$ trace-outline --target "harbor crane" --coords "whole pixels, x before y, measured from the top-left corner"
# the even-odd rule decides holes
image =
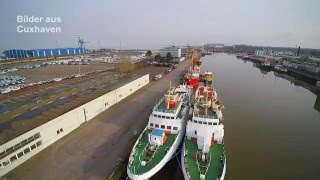
[[[85,39],[81,39],[79,34],[77,34],[78,42],[78,47],[81,48],[85,48],[85,44],[90,42],[83,40]]]

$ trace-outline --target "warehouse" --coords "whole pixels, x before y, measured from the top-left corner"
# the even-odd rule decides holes
[[[172,47],[168,47],[160,50],[160,56],[162,57],[166,57],[168,52],[169,53],[171,54],[173,58],[180,58],[181,56],[181,48],[173,46]]]
[[[6,58],[9,59],[18,59],[31,57],[38,58],[53,56],[66,56],[71,55],[82,54],[86,53],[86,50],[83,48],[56,48],[54,49],[40,49],[26,50],[18,49],[6,50],[2,53],[4,53]]]

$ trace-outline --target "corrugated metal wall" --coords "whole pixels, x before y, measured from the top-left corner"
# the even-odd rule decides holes
[[[15,58],[17,59],[30,57],[34,57],[38,58],[52,56],[66,56],[71,55],[87,53],[85,52],[87,51],[83,48],[57,48],[55,49],[43,49],[25,50],[18,50],[12,49],[14,50],[8,50],[4,51],[6,58]]]

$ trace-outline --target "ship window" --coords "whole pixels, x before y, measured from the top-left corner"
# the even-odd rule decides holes
[[[199,121],[199,124],[202,124],[202,121]]]
[[[34,136],[28,138],[28,142],[32,142],[34,140]]]
[[[162,116],[163,120],[165,117],[166,116]]]
[[[170,117],[168,116],[166,116],[166,119],[170,119]]]
[[[20,142],[18,145],[17,143],[14,147],[15,150],[16,148],[16,150],[20,148],[21,147]]]
[[[11,157],[10,160],[12,162],[16,160],[17,160],[17,159],[16,155],[15,155]]]
[[[171,130],[171,126],[167,126],[167,129]]]
[[[37,147],[39,147],[42,143],[42,141],[39,141],[36,143]]]
[[[171,117],[171,119],[174,119],[174,117]]]
[[[161,125],[161,129],[165,129],[165,125]]]
[[[217,123],[213,123],[213,125],[217,125]]]
[[[158,128],[159,128],[159,124],[155,124],[155,127]]]
[[[3,151],[0,155],[0,159],[4,158],[6,155],[5,151]]]
[[[208,125],[212,125],[214,123],[209,122]]]
[[[21,142],[21,146],[26,146],[24,145],[28,144],[27,139],[26,139]]]
[[[39,138],[40,137],[40,133],[38,133],[34,135],[35,139]]]
[[[59,134],[60,132],[58,129],[56,133]]]
[[[6,161],[1,164],[4,166],[6,166],[10,164],[9,160]]]
[[[197,131],[195,131],[195,134],[197,134]]]
[[[36,148],[36,145],[34,143],[31,147],[31,151],[32,150]]]
[[[18,158],[22,157],[24,155],[23,152],[21,152],[17,154]]]
[[[60,132],[63,132],[63,129],[61,127]]]
[[[203,124],[207,124],[207,122],[203,122]]]
[[[12,146],[10,149],[9,147],[6,151],[7,156],[8,155],[14,152],[14,150]]]
[[[152,123],[150,123],[150,126],[153,127],[155,125]]]
[[[24,154],[26,154],[30,152],[29,146],[28,149],[27,147],[24,151]]]
[[[173,130],[177,130],[178,128],[177,127],[173,127]]]
[[[194,123],[197,123],[197,120],[194,120]]]

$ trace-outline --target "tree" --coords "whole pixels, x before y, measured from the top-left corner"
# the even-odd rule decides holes
[[[160,54],[158,54],[155,56],[155,60],[160,61],[161,59],[161,58]]]
[[[166,56],[167,60],[167,62],[173,61],[172,60],[173,58],[170,52],[168,52]]]
[[[147,57],[151,57],[152,55],[152,53],[149,49],[146,54]]]

